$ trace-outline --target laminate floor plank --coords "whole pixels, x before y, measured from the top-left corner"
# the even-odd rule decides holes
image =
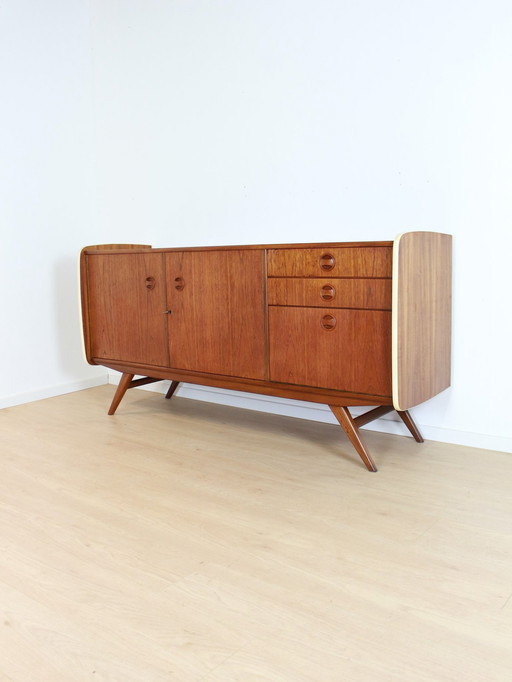
[[[89,679],[101,682],[248,682],[264,680],[275,682],[461,682],[509,682],[512,658],[512,455],[430,442],[418,445],[411,438],[366,431],[365,439],[380,465],[378,474],[368,474],[340,427],[197,402],[138,390],[129,390],[114,417],[105,415],[114,389],[107,386],[0,410],[0,682],[81,682]]]

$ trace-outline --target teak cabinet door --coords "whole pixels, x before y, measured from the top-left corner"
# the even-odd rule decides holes
[[[273,381],[383,396],[391,396],[391,311],[384,311],[271,306],[269,310],[270,378]]]
[[[167,333],[164,311],[164,290],[165,284],[162,255],[153,253],[121,254],[105,254],[100,252],[87,255],[87,279],[90,325],[92,332],[90,354],[94,358],[162,366],[168,366]]]
[[[260,250],[232,250],[228,251],[193,251],[166,253],[167,295],[169,342],[170,364],[173,368],[238,377],[265,379],[265,324],[263,282],[263,262],[264,252]]]

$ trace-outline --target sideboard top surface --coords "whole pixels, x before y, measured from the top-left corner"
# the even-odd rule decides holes
[[[153,247],[149,245],[114,245],[116,244],[86,246],[82,251],[84,253],[97,253],[98,250],[105,251],[115,251],[115,253],[133,253],[138,251],[144,252],[149,249],[153,252],[159,252],[208,251],[240,250],[269,249],[293,249],[316,248],[320,249],[331,248],[376,247],[385,247],[389,248],[393,246],[393,241],[353,241],[349,242],[327,242],[280,244],[238,245],[207,246],[183,247]]]

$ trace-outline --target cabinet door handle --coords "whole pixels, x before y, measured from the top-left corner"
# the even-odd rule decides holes
[[[174,279],[175,285],[175,289],[179,291],[181,291],[184,289],[185,285],[185,283],[182,277],[177,277]]]
[[[320,294],[321,299],[325,301],[331,301],[335,298],[336,292],[335,288],[331,285],[328,284],[321,287]]]
[[[154,289],[156,285],[156,281],[154,277],[150,276],[147,276],[145,280],[145,285],[148,290],[150,290]]]
[[[336,317],[328,314],[322,317],[320,323],[323,329],[327,331],[333,331],[336,326],[337,322]]]
[[[336,263],[336,259],[332,254],[326,253],[321,256],[319,260],[320,266],[323,271],[332,271]]]

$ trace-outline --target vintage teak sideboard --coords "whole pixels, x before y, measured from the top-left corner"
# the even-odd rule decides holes
[[[81,292],[85,348],[88,362],[123,372],[108,414],[114,413],[127,389],[160,380],[171,380],[166,397],[171,398],[180,381],[328,404],[370,472],[377,469],[360,433],[361,426],[395,409],[417,442],[423,441],[408,409],[431,398],[450,385],[451,335],[451,235],[432,232],[404,232],[393,241],[185,248],[153,248],[147,245],[115,244],[85,247],[81,254]],[[349,407],[370,406],[368,411],[354,418]]]

